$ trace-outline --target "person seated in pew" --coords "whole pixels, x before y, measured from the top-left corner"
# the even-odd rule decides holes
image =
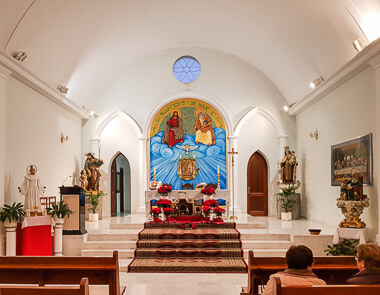
[[[362,244],[358,245],[357,250],[357,254],[355,257],[359,271],[359,272],[354,275],[349,279],[347,281],[348,284],[357,285],[380,285],[380,248],[377,244],[369,243],[367,244]]]
[[[311,267],[313,263],[313,254],[311,250],[307,247],[303,245],[294,246],[294,245],[290,247],[286,253],[286,260],[289,267],[284,271],[279,272],[270,276],[264,291],[262,295],[276,295],[276,286],[275,277],[280,278],[282,286],[297,285],[326,285],[326,282],[319,278],[311,271]]]

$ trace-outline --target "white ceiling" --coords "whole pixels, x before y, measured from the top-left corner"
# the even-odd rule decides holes
[[[360,27],[362,13],[377,12],[379,0],[317,0],[144,0],[0,0],[0,49],[9,55],[18,50],[26,51],[28,58],[21,64],[53,88],[60,84],[67,85],[70,89],[68,97],[79,104],[88,103],[99,88],[104,87],[108,80],[118,74],[130,63],[145,56],[171,48],[190,47],[199,47],[220,50],[234,55],[245,60],[263,72],[281,91],[289,103],[298,101],[310,93],[309,82],[318,76],[329,77],[356,54],[351,42],[358,38],[366,39]],[[366,3],[360,8],[361,1]]]

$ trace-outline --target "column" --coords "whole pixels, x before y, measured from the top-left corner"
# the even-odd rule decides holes
[[[4,223],[4,227],[6,232],[6,256],[16,256],[16,231],[17,223],[12,221],[11,223],[7,222]]]
[[[373,166],[374,176],[376,176],[376,179],[374,179],[374,184],[377,188],[378,208],[378,214],[380,211],[380,162],[379,158],[380,154],[380,54],[378,54],[370,63],[373,69],[374,69],[375,85],[376,110],[376,130],[374,136],[375,145],[373,146],[376,148],[374,154],[374,161]],[[376,237],[376,241],[380,246],[380,219],[378,215],[378,232]]]
[[[137,212],[138,213],[144,214],[148,214],[145,202],[145,193],[147,189],[148,185],[147,185],[149,180],[148,177],[149,168],[149,164],[147,160],[149,158],[148,155],[148,151],[147,146],[148,142],[148,138],[144,137],[139,137],[139,147],[140,155],[139,159],[140,165],[140,189],[139,206]]]
[[[62,234],[63,226],[63,219],[59,218],[54,218],[55,223],[54,228],[54,256],[63,256],[63,238]]]
[[[6,130],[5,129],[6,119],[5,121],[6,112],[5,107],[6,109],[6,81],[9,75],[10,75],[10,71],[4,68],[0,64],[0,206],[2,206],[4,202],[5,184],[5,140],[6,142],[5,134]]]

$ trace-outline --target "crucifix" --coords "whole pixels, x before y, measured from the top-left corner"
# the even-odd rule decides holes
[[[239,219],[238,218],[234,213],[234,182],[234,156],[238,154],[238,152],[235,152],[234,148],[233,147],[231,152],[228,152],[228,154],[232,155],[232,162],[231,160],[232,166],[232,195],[233,205],[232,203],[233,209],[233,213],[230,219],[235,220]]]

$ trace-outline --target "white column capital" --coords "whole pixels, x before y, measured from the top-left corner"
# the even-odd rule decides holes
[[[142,137],[138,137],[139,140],[143,142],[146,142],[150,139],[149,138],[141,136]]]
[[[7,79],[7,77],[11,75],[11,71],[7,68],[3,66],[0,63],[0,78],[5,79],[3,80]]]
[[[93,143],[100,142],[100,139],[98,138],[91,138],[90,141],[91,142]]]
[[[290,136],[288,135],[280,135],[279,134],[278,139],[285,139],[285,140]]]

